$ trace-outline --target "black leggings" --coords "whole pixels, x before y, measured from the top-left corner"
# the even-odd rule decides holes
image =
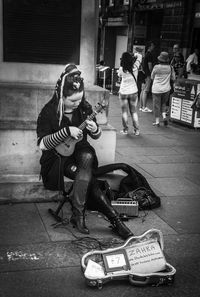
[[[87,186],[87,193],[82,193],[82,198],[79,202],[84,204],[87,200],[87,208],[93,210],[99,211],[103,213],[107,212],[108,205],[106,207],[105,204],[108,204],[110,209],[110,202],[100,188],[97,180],[94,176],[94,168],[97,169],[96,162],[96,157],[91,150],[86,148],[87,149],[80,150],[72,155],[74,156],[65,160],[59,155],[54,164],[49,172],[48,177],[48,183],[46,187],[51,190],[63,190],[64,188],[63,176],[65,176],[73,180],[74,180],[73,191],[75,186],[76,187],[86,184]]]
[[[106,215],[109,219],[116,215],[111,206],[111,204],[107,196],[103,192],[100,187],[97,179],[95,178],[93,173],[94,157],[92,153],[88,151],[84,151],[79,153],[76,160],[76,164],[78,164],[78,168],[73,167],[74,165],[70,165],[66,167],[65,174],[69,177],[74,180],[74,187],[82,187],[82,194],[78,203],[82,204],[86,203],[86,207],[91,210],[99,211]],[[84,186],[87,182],[87,193],[84,193]],[[73,203],[77,204],[77,200]]]
[[[55,152],[55,159],[49,170],[47,174],[42,174],[42,177],[45,188],[54,191],[60,190],[63,191],[64,189],[64,176],[65,176],[73,180],[77,179],[76,178],[84,180],[89,182],[91,179],[94,166],[97,168],[98,164],[96,156],[90,147],[88,148],[84,148],[73,153],[73,155],[67,158],[62,156]]]

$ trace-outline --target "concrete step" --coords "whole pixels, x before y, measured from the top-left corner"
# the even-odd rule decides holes
[[[42,108],[50,99],[54,91],[54,85],[20,83],[0,82],[0,96],[1,100],[0,109],[0,174],[18,174],[25,175],[38,174],[40,170],[39,160],[41,155],[41,151],[37,146],[36,123],[38,115]],[[116,130],[108,124],[109,95],[109,91],[97,86],[88,86],[85,91],[87,99],[93,107],[97,106],[97,103],[103,103],[107,108],[97,115],[97,120],[102,129],[102,136],[97,140],[88,139],[96,150],[99,161],[99,164],[106,164],[114,162],[116,145]]]
[[[50,191],[45,189],[42,182],[39,178],[39,175],[25,175],[9,174],[7,175],[1,175],[0,186],[0,204],[6,203],[27,202],[46,202],[59,199],[59,191]],[[70,180],[67,180],[66,183],[70,183]]]
[[[7,174],[3,175],[3,173],[0,177],[0,204],[12,203],[29,202],[42,202],[57,201],[63,198],[59,191],[54,191],[46,190],[43,185],[41,178],[40,180],[38,174]],[[117,171],[107,174],[99,178],[102,180],[107,180],[112,189],[117,189],[120,181],[124,177]],[[65,177],[65,182],[66,190],[71,186],[72,180]]]
[[[1,141],[0,150],[0,174],[18,174],[24,175],[39,174],[40,170],[40,166],[39,161],[41,155],[41,151],[37,146],[37,138],[35,130],[0,130],[0,137]],[[92,145],[95,149],[99,160],[99,164],[104,164],[113,163],[115,159],[116,137],[116,130],[108,124],[106,125],[101,125],[102,131],[102,135],[99,139],[95,140],[88,137],[88,139]]]

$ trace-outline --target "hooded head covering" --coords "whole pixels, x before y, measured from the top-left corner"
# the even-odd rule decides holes
[[[80,75],[81,73],[78,69],[75,64],[67,64],[64,70],[61,74],[56,84],[55,90],[56,96],[58,100],[58,104],[59,122],[59,126],[62,120],[64,110],[63,97],[66,97],[71,95],[74,93],[83,91],[84,87],[83,83],[83,79]]]

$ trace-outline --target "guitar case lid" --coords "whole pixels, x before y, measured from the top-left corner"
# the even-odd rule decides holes
[[[130,284],[137,286],[153,285],[157,286],[163,284],[171,284],[173,283],[176,271],[174,267],[168,263],[167,263],[163,252],[164,246],[163,236],[161,231],[156,229],[151,229],[139,236],[132,236],[124,242],[125,243],[116,247],[103,250],[93,250],[87,253],[82,257],[81,262],[82,269],[87,283],[90,286],[101,288],[103,284],[112,280],[122,280],[126,279],[129,280]]]

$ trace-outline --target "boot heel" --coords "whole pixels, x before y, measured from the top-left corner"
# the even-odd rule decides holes
[[[85,221],[83,216],[72,216],[70,219],[70,223],[72,224],[73,228],[77,228],[78,231],[83,234],[89,234],[89,231],[85,224]]]
[[[114,217],[116,218],[111,219],[111,222],[113,229],[114,232],[121,237],[126,240],[127,239],[131,236],[133,236],[134,235],[128,227],[123,223],[119,217]]]

